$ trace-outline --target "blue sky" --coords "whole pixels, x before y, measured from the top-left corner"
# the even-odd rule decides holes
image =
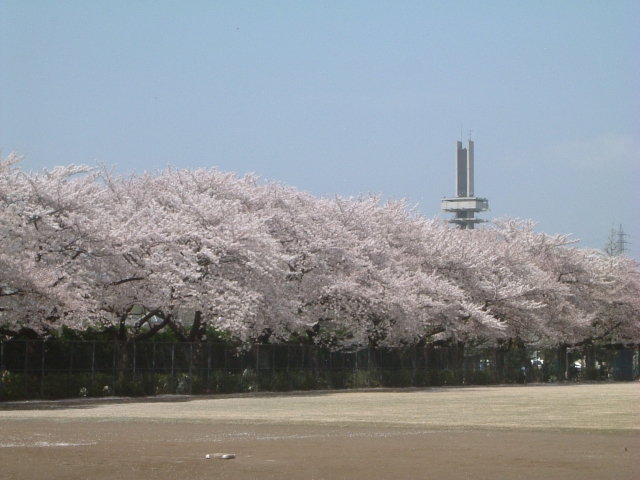
[[[126,172],[166,167],[214,167],[243,174],[250,171],[318,195],[377,193],[393,198],[405,198],[429,218],[439,215],[440,198],[454,195],[454,143],[472,129],[476,156],[476,195],[488,197],[491,209],[483,219],[506,215],[539,221],[538,229],[550,233],[572,233],[586,246],[603,247],[611,227],[621,224],[630,235],[632,257],[640,258],[640,1],[434,2],[218,2],[106,1],[50,2],[0,0],[0,147],[5,155],[14,150],[23,155],[26,169],[102,161]]]

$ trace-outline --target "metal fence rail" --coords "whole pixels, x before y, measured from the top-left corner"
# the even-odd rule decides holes
[[[638,376],[638,349],[617,349],[609,348],[501,350],[463,347],[366,348],[338,351],[311,345],[293,345],[257,344],[241,347],[226,344],[145,342],[118,344],[110,342],[51,340],[5,340],[0,343],[0,400],[65,398],[87,396],[231,393],[235,392],[265,390],[278,391],[319,389],[344,389],[368,387],[407,387],[590,380],[632,380]]]

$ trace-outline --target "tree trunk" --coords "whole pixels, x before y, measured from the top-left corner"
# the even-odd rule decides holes
[[[206,333],[206,323],[202,322],[202,311],[195,311],[194,321],[192,327],[189,333],[188,340],[190,342],[201,342],[203,337]]]

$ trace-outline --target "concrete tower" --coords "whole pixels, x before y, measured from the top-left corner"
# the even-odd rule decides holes
[[[486,221],[474,217],[477,212],[488,211],[488,200],[484,198],[478,198],[474,196],[474,144],[472,140],[468,139],[467,144],[467,148],[462,148],[462,142],[456,142],[456,186],[455,184],[456,197],[448,198],[444,198],[441,203],[441,210],[444,212],[455,213],[455,217],[449,221],[458,225],[463,229],[473,229],[476,223],[481,223]]]

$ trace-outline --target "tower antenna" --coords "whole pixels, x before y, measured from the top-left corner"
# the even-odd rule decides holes
[[[475,213],[488,211],[488,199],[476,197],[474,191],[474,143],[471,139],[472,131],[469,129],[469,137],[467,141],[467,148],[463,148],[462,141],[456,142],[456,151],[455,162],[456,168],[455,197],[445,198],[441,200],[441,211],[446,212],[454,213],[455,217],[448,221],[457,225],[462,229],[473,229],[475,224],[487,221],[475,218]]]

